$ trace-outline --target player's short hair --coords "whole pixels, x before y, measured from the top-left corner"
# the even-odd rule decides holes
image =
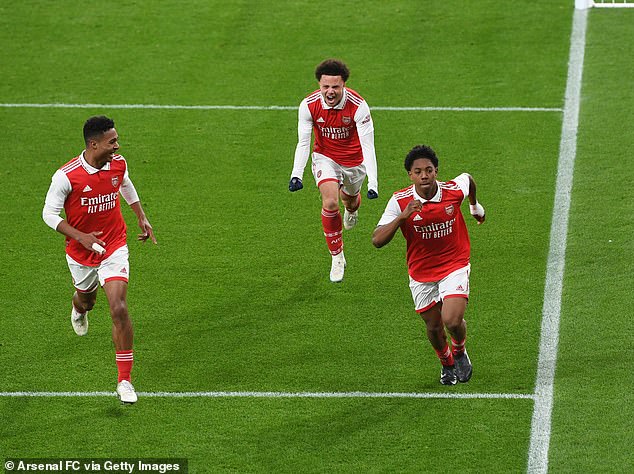
[[[105,116],[94,116],[87,119],[85,123],[83,129],[83,134],[85,142],[88,143],[89,140],[101,135],[107,131],[115,127],[115,124],[113,120]]]
[[[327,59],[323,61],[316,67],[315,74],[317,81],[320,81],[322,75],[341,76],[344,82],[347,82],[350,72],[346,64],[340,60],[334,59]]]
[[[425,158],[429,159],[436,169],[438,166],[439,160],[434,150],[430,147],[426,145],[416,145],[410,150],[406,156],[404,164],[405,168],[408,172],[410,171],[414,161],[418,159]]]

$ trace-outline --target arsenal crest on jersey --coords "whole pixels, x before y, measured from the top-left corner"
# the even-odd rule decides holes
[[[448,216],[449,214],[449,216],[453,215],[454,211],[454,206],[452,203],[451,205],[445,206],[445,210]]]
[[[345,125],[349,125],[351,122],[351,117],[347,116],[343,116],[342,119],[343,124]]]
[[[119,176],[113,176],[111,182],[112,182],[112,186],[116,188],[118,186],[119,182]]]

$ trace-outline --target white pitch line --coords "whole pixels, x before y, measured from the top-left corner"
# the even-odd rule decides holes
[[[534,399],[534,394],[494,393],[472,393],[430,392],[426,393],[394,392],[363,392],[359,391],[349,392],[268,392],[246,391],[210,391],[206,392],[138,392],[139,397],[164,398],[402,398],[427,399]],[[39,392],[19,391],[17,392],[0,392],[0,397],[40,397],[44,398],[61,397],[115,397],[117,393],[104,391],[86,392]]]
[[[157,109],[180,110],[269,110],[273,111],[278,110],[297,110],[298,106],[279,106],[275,105],[269,106],[229,105],[171,105],[149,104],[97,104],[49,103],[0,103],[0,108],[77,108],[81,109],[88,108],[111,109]],[[563,112],[562,108],[534,107],[437,107],[433,106],[421,107],[406,107],[374,106],[370,109],[378,111],[447,111],[470,112]]]
[[[539,353],[535,390],[535,403],[532,418],[530,442],[527,473],[547,473],[553,402],[554,383],[558,345],[568,223],[576,150],[585,43],[587,20],[587,10],[574,10],[562,128],[549,249],[544,295]]]

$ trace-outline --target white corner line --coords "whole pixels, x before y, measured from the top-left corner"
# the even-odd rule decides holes
[[[548,473],[548,457],[551,432],[551,421],[553,405],[554,385],[559,336],[559,331],[569,213],[571,197],[576,149],[587,21],[587,10],[574,9],[570,48],[565,99],[553,212],[546,272],[538,363],[535,387],[535,402],[532,418],[527,473]]]
[[[0,108],[58,108],[81,109],[92,108],[101,109],[157,109],[180,110],[266,110],[270,111],[289,110],[296,111],[298,106],[282,106],[274,105],[268,106],[246,105],[172,105],[150,104],[105,104],[87,103],[83,104],[77,103],[0,103]],[[535,107],[437,107],[433,106],[409,107],[374,106],[370,109],[378,111],[446,111],[469,112],[562,112],[563,108]]]

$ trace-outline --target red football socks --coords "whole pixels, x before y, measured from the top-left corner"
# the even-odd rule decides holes
[[[342,229],[342,218],[339,210],[331,211],[322,208],[321,216],[323,229],[324,229],[324,234],[329,250],[332,255],[337,255],[343,250]]]
[[[451,340],[452,344],[452,352],[454,356],[463,354],[465,351],[465,346],[466,338],[461,340],[462,341],[456,341],[452,336]]]
[[[447,344],[444,349],[441,351],[434,349],[435,350],[440,361],[443,366],[450,366],[454,365],[454,360],[453,355]]]
[[[118,370],[118,382],[125,380],[130,381],[130,373],[132,369],[133,363],[133,350],[125,350],[123,351],[116,351],[116,362]]]

